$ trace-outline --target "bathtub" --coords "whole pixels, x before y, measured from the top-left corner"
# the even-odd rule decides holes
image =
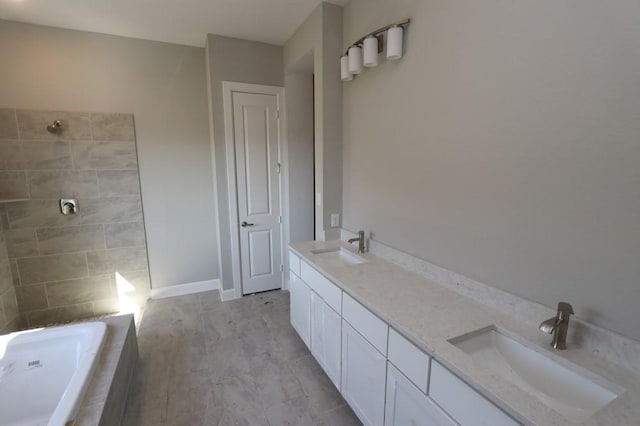
[[[63,426],[75,416],[88,386],[106,335],[106,325],[101,322],[86,322],[72,325],[20,332],[0,336],[0,426]]]

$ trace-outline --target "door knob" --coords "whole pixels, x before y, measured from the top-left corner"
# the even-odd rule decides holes
[[[243,221],[241,224],[242,227],[254,226],[256,224],[245,222],[247,221]]]

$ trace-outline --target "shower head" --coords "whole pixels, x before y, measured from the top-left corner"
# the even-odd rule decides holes
[[[62,129],[62,125],[61,121],[57,120],[56,120],[47,126],[47,131],[51,132],[49,133],[57,134],[61,133]]]

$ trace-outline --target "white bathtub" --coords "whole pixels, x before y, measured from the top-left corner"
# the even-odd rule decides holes
[[[90,322],[58,327],[47,328],[33,331],[19,332],[0,336],[0,426],[33,426],[37,425],[62,426],[76,415],[86,389],[89,383],[106,335],[106,325],[101,322]]]

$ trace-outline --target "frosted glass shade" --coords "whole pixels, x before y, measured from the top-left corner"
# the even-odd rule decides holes
[[[351,74],[357,74],[361,73],[362,69],[362,49],[357,46],[352,46],[348,51],[348,69]]]
[[[393,27],[388,29],[387,34],[387,42],[386,53],[387,59],[392,60],[396,60],[402,58],[403,52],[403,28],[398,26],[399,27]]]
[[[364,58],[363,63],[365,67],[374,67],[378,65],[378,40],[375,36],[370,36],[364,39]]]
[[[340,60],[341,70],[341,77],[342,81],[349,81],[353,80],[353,76],[349,71],[349,60],[347,55],[343,55]]]

